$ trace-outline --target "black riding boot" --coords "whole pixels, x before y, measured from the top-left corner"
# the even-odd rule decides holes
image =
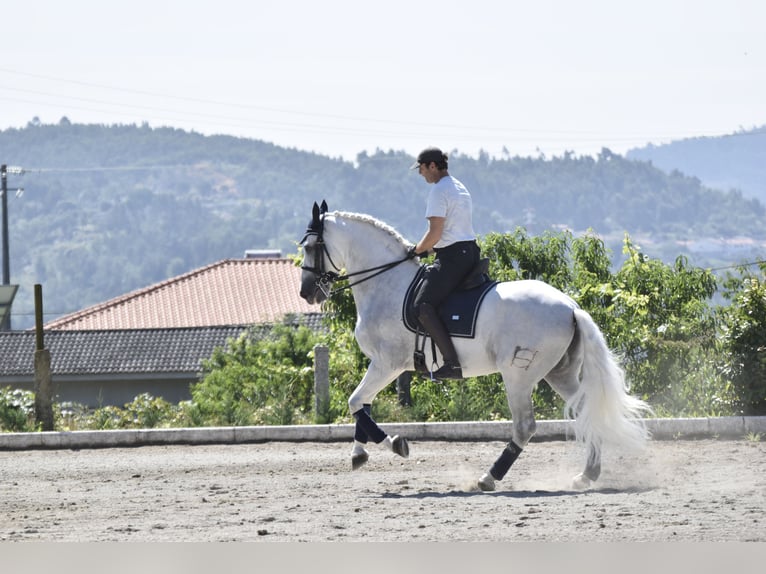
[[[434,307],[427,303],[421,303],[418,307],[418,320],[431,337],[441,352],[443,357],[443,365],[436,371],[431,374],[436,379],[463,379],[462,371],[453,342],[448,332]]]

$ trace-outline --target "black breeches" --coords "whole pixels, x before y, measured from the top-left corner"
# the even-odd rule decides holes
[[[476,241],[466,241],[453,244],[445,248],[436,250],[435,262],[426,269],[425,276],[413,303],[416,310],[422,303],[427,303],[436,308],[460,283],[479,261],[480,257],[480,250]]]

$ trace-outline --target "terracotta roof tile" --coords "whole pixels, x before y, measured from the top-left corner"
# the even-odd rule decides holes
[[[56,319],[46,324],[45,329],[66,330],[99,330],[197,327],[278,322],[287,314],[316,313],[319,307],[308,305],[299,295],[300,271],[290,259],[227,259]]]

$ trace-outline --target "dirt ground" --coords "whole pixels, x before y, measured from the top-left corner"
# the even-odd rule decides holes
[[[236,445],[172,446],[79,450],[0,451],[0,541],[267,541],[271,542],[392,541],[660,541],[766,541],[766,441],[708,440],[652,441],[645,453],[628,458],[605,451],[602,478],[584,493],[571,490],[571,478],[583,468],[584,453],[572,442],[530,443],[495,493],[477,492],[472,485],[502,451],[503,443],[411,442],[409,460],[372,445],[369,465],[353,473],[350,469],[350,443],[273,443]]]

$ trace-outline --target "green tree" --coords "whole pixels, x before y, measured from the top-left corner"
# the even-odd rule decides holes
[[[716,348],[716,330],[715,317],[709,300],[716,290],[716,280],[712,272],[691,266],[684,257],[679,257],[672,267],[645,254],[626,236],[624,246],[626,260],[621,268],[601,290],[606,304],[599,316],[608,341],[621,358],[634,391],[644,397],[655,407],[679,414],[695,414],[686,410],[702,408],[707,413],[715,404],[702,405],[700,401],[689,401],[690,387],[699,382],[696,378],[705,368]]]
[[[722,370],[731,381],[736,399],[734,407],[738,413],[754,416],[766,415],[766,282],[762,279],[766,269],[766,264],[760,264],[759,274],[740,267],[739,276],[735,277],[730,275],[725,283],[725,296],[731,300],[730,306],[721,309],[722,325],[721,324],[722,342],[728,360],[724,363]]]

